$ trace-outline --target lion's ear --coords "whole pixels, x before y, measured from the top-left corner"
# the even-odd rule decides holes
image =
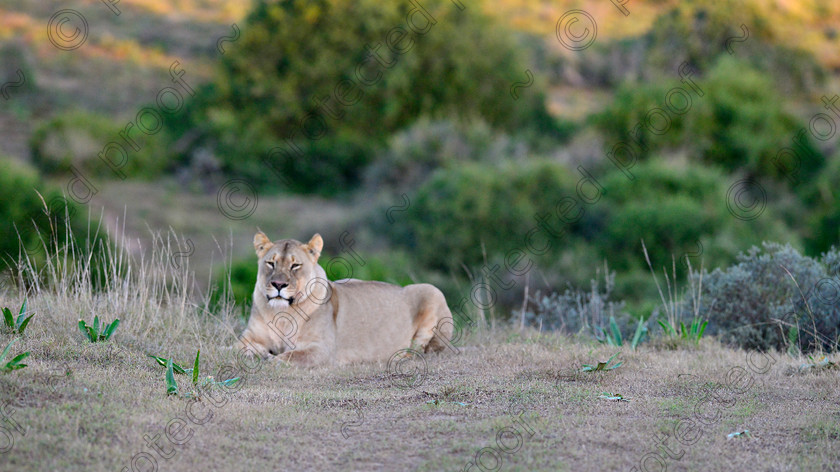
[[[262,231],[258,231],[254,237],[254,245],[257,256],[261,258],[274,245]]]
[[[323,240],[320,234],[316,233],[310,240],[307,245],[311,254],[317,259],[320,255],[323,248]]]

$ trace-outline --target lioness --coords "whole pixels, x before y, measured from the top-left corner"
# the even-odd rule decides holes
[[[248,324],[240,339],[240,348],[247,353],[265,358],[271,355],[298,365],[341,364],[359,361],[387,359],[399,351],[410,347],[425,352],[442,350],[452,335],[452,316],[442,293],[434,285],[418,284],[401,287],[386,283],[349,279],[329,281],[324,270],[317,262],[323,247],[323,239],[316,233],[307,244],[288,239],[273,242],[261,231],[254,236],[254,247],[259,260],[257,281],[253,294],[253,304]]]

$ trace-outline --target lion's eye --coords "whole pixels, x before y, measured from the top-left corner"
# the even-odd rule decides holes
[[[266,266],[267,264],[268,268],[273,269],[275,267],[275,263],[271,261],[266,261]]]
[[[300,268],[301,266],[301,264],[297,263],[293,264],[292,263],[291,270],[294,271]]]

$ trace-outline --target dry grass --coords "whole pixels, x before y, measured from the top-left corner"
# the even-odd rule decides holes
[[[136,457],[137,470],[145,470],[144,457],[154,457],[160,470],[462,470],[482,448],[503,446],[516,452],[500,454],[502,470],[629,470],[647,456],[647,470],[659,470],[651,457],[663,432],[673,456],[665,460],[669,470],[831,470],[840,460],[836,444],[840,431],[840,413],[835,396],[840,384],[837,371],[791,374],[802,361],[774,354],[776,360],[764,374],[757,356],[751,370],[746,352],[728,349],[707,338],[693,349],[658,350],[650,346],[622,354],[623,366],[611,372],[588,374],[577,372],[582,364],[605,359],[616,352],[610,348],[543,333],[500,330],[472,333],[458,353],[449,352],[409,361],[420,370],[413,384],[399,388],[409,380],[390,373],[385,362],[306,370],[267,361],[247,369],[227,346],[232,343],[240,321],[226,313],[212,314],[194,293],[187,268],[174,269],[165,256],[167,238],[157,238],[148,258],[131,259],[112,248],[109,267],[115,283],[98,290],[85,281],[89,268],[62,256],[38,276],[52,282],[36,285],[31,268],[24,271],[30,307],[36,314],[26,334],[15,346],[14,352],[31,351],[28,368],[0,376],[0,407],[21,429],[13,429],[11,420],[0,423],[15,441],[10,451],[0,454],[0,470],[123,470]],[[196,402],[166,395],[163,370],[145,354],[171,356],[184,366],[200,347],[204,372],[221,380],[238,374],[243,380],[229,391],[215,391]],[[85,343],[75,326],[79,316],[90,320],[96,313],[108,321],[118,316],[123,322],[110,343]],[[682,420],[699,421],[698,414],[712,418],[691,446],[675,441],[673,429]],[[179,446],[166,439],[167,424],[178,427],[179,417],[185,426]],[[25,294],[15,292],[0,294],[0,305],[17,306]],[[598,398],[602,392],[622,394],[630,402],[613,402]],[[727,433],[749,429],[752,438],[726,440]],[[482,456],[487,469],[494,469],[492,451]],[[159,443],[164,460],[145,439]],[[7,343],[12,335],[1,334],[0,343]],[[0,449],[7,437],[0,432]],[[738,382],[737,373],[749,375]]]

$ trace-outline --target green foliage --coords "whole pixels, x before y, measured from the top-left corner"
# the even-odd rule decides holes
[[[153,359],[160,365],[165,368],[168,368],[168,365],[170,362],[175,373],[182,374],[187,374],[192,372],[192,369],[186,369],[168,359],[157,356],[151,355],[146,355]]]
[[[351,255],[342,253],[332,256],[323,253],[318,262],[325,270],[328,280],[338,280],[346,278],[354,278],[365,280],[381,281],[403,286],[414,282],[409,268],[415,263],[404,252],[397,250],[384,254],[355,253],[358,260]]]
[[[802,197],[808,206],[809,210],[805,240],[806,246],[810,254],[816,254],[830,250],[833,245],[837,245],[840,240],[840,152],[835,152],[824,170],[817,176],[806,183],[807,187],[802,191]],[[831,273],[840,273],[840,271],[836,270]]]
[[[688,154],[691,161],[715,164],[728,171],[742,171],[752,175],[784,178],[783,171],[791,157],[776,158],[783,148],[796,146],[792,141],[804,124],[784,108],[785,100],[768,76],[761,73],[735,58],[723,56],[703,79],[692,77],[702,94],[676,80],[659,81],[651,85],[625,84],[617,91],[615,100],[601,113],[593,117],[593,123],[605,133],[609,150],[620,141],[631,145],[639,159],[644,159],[668,149],[679,148]],[[682,87],[691,98],[690,108],[683,115],[669,112],[670,128],[661,117],[654,117],[650,128],[665,130],[655,132],[644,126],[640,127],[636,144],[630,134],[637,124],[644,124],[647,114],[655,108],[665,109],[667,93],[675,87]],[[800,180],[805,181],[824,165],[825,159],[806,134],[796,150],[801,156]],[[674,94],[673,107],[680,108],[684,102]],[[620,160],[628,159],[624,154],[619,154]]]
[[[647,323],[643,318],[640,318],[637,325],[633,338],[631,342],[631,349],[635,351],[640,344],[644,341],[646,337],[648,332]]]
[[[450,120],[431,120],[427,118],[422,118],[409,127],[397,132],[388,139],[386,147],[377,156],[375,161],[366,173],[366,180],[370,188],[381,188],[401,193],[410,193],[420,185],[437,169],[452,169],[462,165],[466,162],[498,163],[504,160],[527,157],[528,147],[526,143],[494,130],[485,121],[477,120],[466,123]]]
[[[258,269],[256,256],[235,260],[220,273],[216,276],[213,289],[209,297],[209,310],[216,313],[224,302],[231,301],[241,308],[243,317],[248,318]]]
[[[640,74],[645,80],[653,79],[664,74],[672,74],[680,64],[687,62],[699,70],[701,74],[711,69],[720,58],[734,56],[748,65],[774,78],[777,85],[791,91],[808,92],[820,85],[827,74],[819,65],[813,56],[803,51],[790,48],[788,42],[776,36],[770,15],[759,7],[760,2],[746,2],[739,0],[725,0],[712,3],[700,0],[691,0],[678,4],[659,15],[647,33],[639,39],[645,48],[644,70]],[[748,26],[750,36],[746,40],[741,25]],[[737,10],[737,19],[732,15]],[[728,43],[733,38],[739,41]]]
[[[19,334],[24,334],[26,328],[34,315],[34,313],[26,318],[27,303],[25,299],[19,311],[17,319],[14,318],[10,309],[4,306],[2,310],[4,317],[4,323],[9,331]]]
[[[677,338],[684,340],[689,340],[698,344],[702,337],[708,323],[708,320],[703,320],[699,318],[694,318],[688,328],[683,321],[679,321],[679,325],[675,326],[671,324],[666,320],[659,320],[657,321],[666,336]]]
[[[599,342],[607,344],[614,347],[621,347],[623,343],[622,336],[617,324],[614,316],[610,316],[609,325],[609,329],[605,329],[601,327],[594,328],[598,331],[599,337],[597,338]]]
[[[0,354],[0,372],[6,373],[24,368],[28,365],[20,363],[31,354],[27,351],[16,356],[9,361],[4,363],[6,357],[17,338],[12,340]]]
[[[63,174],[70,175],[72,165],[87,177],[119,178],[109,165],[98,157],[108,143],[114,142],[123,147],[127,153],[127,163],[119,170],[132,178],[152,178],[160,175],[167,165],[166,154],[161,146],[159,136],[147,136],[135,128],[129,135],[140,149],[136,150],[119,136],[125,124],[104,116],[80,111],[72,111],[57,115],[40,124],[33,133],[30,142],[33,162],[45,174]],[[109,151],[105,157],[119,163],[122,156],[116,151]]]
[[[799,130],[803,128],[803,123],[784,109],[785,99],[775,88],[771,80],[733,58],[723,58],[710,73],[702,88],[709,95],[700,99],[697,113],[691,112],[692,122],[685,137],[696,144],[699,155],[705,162],[716,163],[729,170],[744,168],[750,173],[784,178],[774,160],[782,148],[794,146],[793,139]],[[804,150],[797,150],[803,154],[800,179],[808,179],[824,164],[825,158],[806,134],[803,142]]]
[[[765,243],[762,249],[755,247],[738,256],[737,263],[727,268],[717,269],[703,277],[702,309],[709,314],[709,334],[717,335],[722,341],[750,349],[785,351],[793,346],[803,351],[835,348],[840,334],[840,278],[828,272],[829,264],[838,257],[835,249],[816,259],[805,256],[789,245]],[[795,337],[795,344],[789,344],[789,337]]]
[[[184,369],[173,362],[171,358],[167,359],[156,356],[148,355],[154,360],[165,367],[165,383],[167,395],[181,395],[187,398],[201,398],[202,390],[213,387],[227,387],[233,385],[241,379],[239,377],[223,380],[225,381],[215,381],[211,375],[203,379],[199,379],[200,350],[197,350],[192,369]],[[180,391],[175,378],[174,373],[187,374],[191,374],[192,389],[187,392]]]
[[[602,392],[599,396],[599,398],[611,401],[624,402],[629,402],[630,400],[624,397],[620,394],[609,392]]]
[[[176,382],[174,378],[173,369],[173,363],[171,359],[169,359],[166,364],[165,382],[166,386],[167,395],[178,395],[178,387]]]
[[[616,369],[621,366],[624,362],[618,362],[614,364],[610,365],[613,361],[621,352],[617,352],[617,353],[610,357],[607,361],[603,362],[599,362],[595,365],[584,364],[581,369],[581,372],[589,372],[608,371]]]
[[[682,294],[679,289],[675,258],[672,258],[671,276],[669,276],[667,269],[663,269],[667,293],[667,300],[655,272],[646,246],[643,240],[642,245],[644,254],[659,294],[663,309],[666,314],[666,319],[657,321],[664,334],[671,344],[676,340],[686,340],[698,345],[709,322],[701,319],[700,315],[702,295],[702,271],[696,276],[689,260],[687,277],[688,283],[687,293]],[[683,319],[688,312],[693,313],[692,321],[687,329]]]
[[[609,325],[609,330],[599,326],[595,326],[596,336],[596,340],[601,343],[614,347],[623,347],[623,340],[621,332],[614,316],[610,316]],[[635,332],[630,344],[631,349],[635,351],[639,345],[646,337],[648,330],[646,322],[642,319],[639,319]]]
[[[535,225],[534,217],[536,213],[553,213],[555,203],[562,197],[575,194],[575,180],[563,166],[550,161],[534,160],[520,163],[508,163],[495,167],[477,164],[468,164],[443,172],[437,172],[419,188],[409,210],[388,227],[393,242],[406,248],[431,268],[460,270],[461,264],[474,265],[483,262],[482,245],[486,248],[489,258],[505,254],[509,250],[523,247],[526,232]]]
[[[520,76],[526,67],[511,35],[474,7],[460,12],[449,0],[422,0],[423,10],[416,10],[412,3],[336,0],[262,2],[256,2],[231,53],[224,56],[216,82],[200,90],[184,119],[171,117],[169,125],[172,136],[191,135],[189,144],[180,152],[184,160],[200,147],[214,149],[225,169],[258,183],[277,185],[278,177],[260,162],[273,148],[293,149],[285,140],[290,136],[300,152],[270,154],[271,164],[293,191],[314,191],[331,194],[356,184],[375,149],[390,134],[413,123],[420,117],[481,117],[494,127],[508,130],[533,129],[543,134],[561,134],[556,122],[546,111],[541,83],[534,84],[518,101],[499,91],[508,91],[511,78]],[[387,38],[399,28],[407,34],[400,46],[410,49],[399,55],[389,48]],[[434,23],[423,33],[424,15],[430,15]],[[359,73],[372,80],[364,85]],[[406,25],[406,18],[413,10],[412,22]]]
[[[79,329],[83,335],[87,339],[92,343],[108,341],[119,325],[120,319],[116,319],[111,323],[106,324],[104,323],[101,324],[97,314],[92,325],[87,325],[85,321],[79,318],[78,325]]]
[[[646,266],[639,241],[645,241],[654,265],[670,264],[672,257],[680,258],[679,272],[684,272],[685,255],[694,254],[702,255],[705,265],[716,266],[730,263],[741,249],[761,242],[758,237],[796,242],[796,236],[785,226],[772,202],[767,202],[767,207],[761,217],[750,221],[738,220],[731,215],[727,206],[727,189],[735,179],[712,167],[653,159],[633,166],[634,180],[629,180],[622,172],[615,170],[599,179],[605,190],[602,200],[588,208],[576,227],[576,233],[594,246],[601,256],[609,258],[610,266],[625,273],[634,269],[643,270]],[[628,291],[619,285],[618,296],[625,297]]]
[[[0,233],[0,269],[15,266],[19,255],[28,255],[34,259],[42,258],[44,252],[43,245],[51,246],[53,241],[63,241],[67,234],[68,227],[73,225],[76,208],[74,204],[69,204],[52,186],[45,186],[32,168],[7,157],[1,157],[0,162],[0,219],[3,223]]]

